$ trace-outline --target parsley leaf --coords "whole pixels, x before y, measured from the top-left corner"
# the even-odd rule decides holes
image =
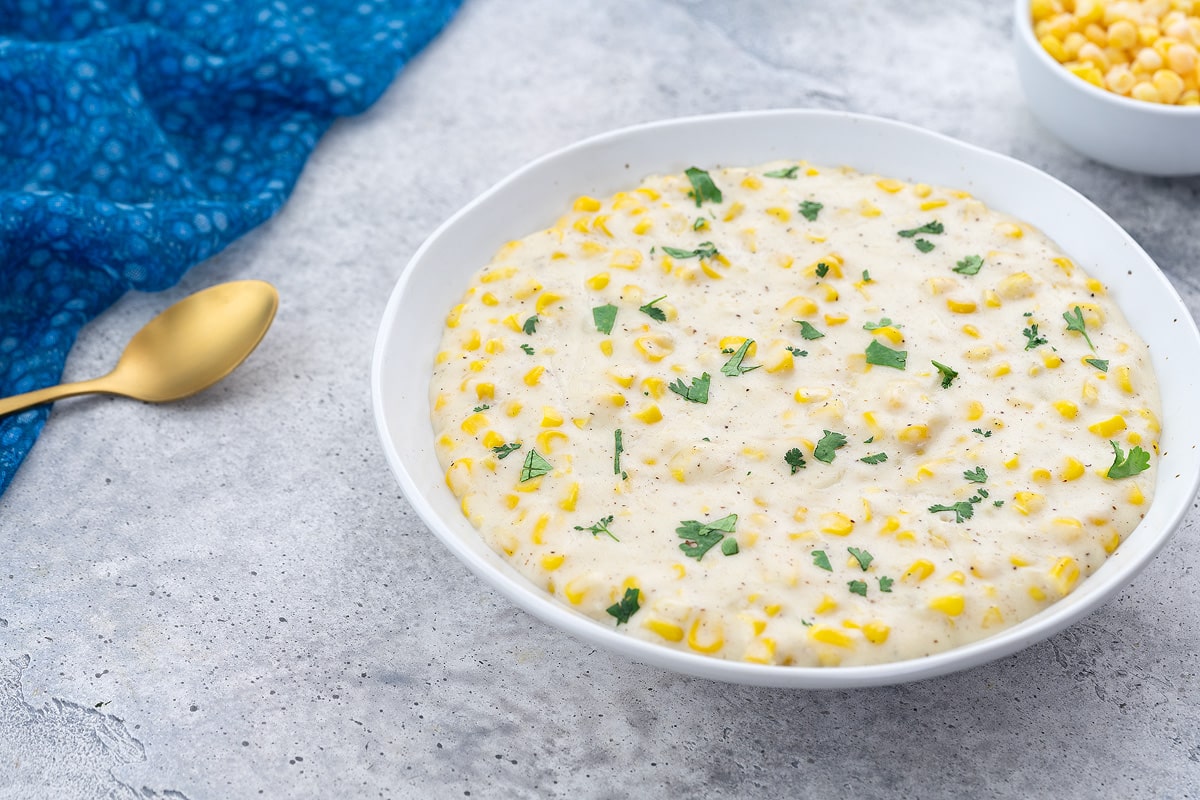
[[[799,349],[793,346],[788,345],[785,349],[792,353],[795,357],[808,357],[808,351]]]
[[[479,413],[489,409],[491,405],[485,404],[478,406],[473,408],[473,413]]]
[[[622,439],[622,430],[618,428],[614,432],[614,453],[613,466],[614,474],[621,474],[623,479],[627,476],[622,471],[620,465],[620,459],[624,449]]]
[[[1107,478],[1118,479],[1132,476],[1149,469],[1149,453],[1138,446],[1133,446],[1127,454],[1123,453],[1118,443],[1110,440],[1115,453],[1114,461],[1106,473]]]
[[[1030,327],[1023,329],[1023,334],[1027,339],[1027,343],[1025,347],[1026,351],[1047,343],[1047,339],[1038,335],[1038,325],[1034,322]]]
[[[614,517],[610,515],[601,519],[592,525],[586,527],[580,526],[574,526],[574,530],[590,532],[594,537],[602,532],[615,541],[619,541],[608,527],[613,521]]]
[[[725,534],[734,532],[737,520],[737,514],[731,514],[723,518],[705,524],[695,520],[684,520],[676,530],[677,535],[685,540],[679,546],[686,556],[694,558],[699,561],[707,552],[724,538]]]
[[[904,370],[906,366],[907,350],[896,350],[883,345],[874,339],[867,347],[865,351],[867,363],[894,368],[900,370]]]
[[[969,519],[973,516],[974,508],[970,502],[964,501],[960,501],[950,505],[936,505],[930,506],[928,510],[932,513],[936,513],[946,511],[953,511],[956,517],[955,522],[962,523],[965,519]]]
[[[867,595],[868,586],[866,582],[859,580],[854,580],[847,583],[850,592],[866,598]]]
[[[926,239],[922,238],[917,238],[914,243],[916,249],[923,253],[927,253],[935,249],[935,245]]]
[[[801,326],[801,336],[806,340],[815,340],[824,337],[825,334],[816,329],[816,328],[806,321],[798,320],[793,320]]]
[[[526,319],[522,327],[523,332],[527,335],[531,335],[536,332],[536,327],[539,321],[539,317],[536,314]]]
[[[640,609],[640,601],[639,603],[640,590],[636,588],[626,588],[623,598],[619,602],[614,604],[606,609],[607,613],[616,618],[616,625],[627,623],[631,616]]]
[[[869,283],[874,281],[870,275],[868,270],[862,270],[862,283]]]
[[[1109,363],[1108,361],[1094,358],[1086,358],[1085,362],[1103,372],[1107,372]]]
[[[736,377],[746,372],[759,368],[762,365],[758,365],[751,367],[743,367],[742,362],[749,347],[754,343],[754,339],[747,339],[731,357],[721,369],[722,373],[730,377]]]
[[[885,462],[889,459],[885,451],[873,455],[869,455],[859,459],[860,462],[873,465]]]
[[[519,345],[523,351],[528,355],[535,355],[535,349],[530,345],[526,343]]]
[[[825,552],[821,550],[812,551],[813,562],[815,566],[821,569],[832,572],[832,567]]]
[[[984,431],[980,428],[975,428],[971,431],[980,435],[984,438],[990,438],[994,432],[991,430]]]
[[[1077,304],[1071,312],[1064,312],[1063,317],[1067,324],[1067,331],[1076,331],[1082,334],[1088,344],[1090,349],[1094,352],[1095,348],[1086,330],[1086,324],[1081,309]]]
[[[718,255],[718,250],[712,242],[702,242],[694,250],[686,250],[674,247],[664,246],[663,251],[674,258],[685,259],[696,257],[704,259],[710,259]]]
[[[812,222],[816,221],[820,212],[823,208],[823,203],[805,200],[799,204],[799,211],[808,221]]]
[[[867,571],[870,564],[874,559],[873,555],[867,551],[852,547],[847,547],[848,551],[851,555],[858,563],[860,567],[863,571]]]
[[[878,578],[879,588],[880,592],[889,593],[892,591],[892,587],[894,583],[894,579],[886,576],[881,576]]]
[[[551,464],[547,461],[539,454],[535,450],[531,449],[527,455],[520,473],[520,482],[525,482],[534,478],[543,476],[551,472],[553,468]]]
[[[903,327],[901,324],[895,323],[888,317],[882,317],[878,323],[872,322],[865,322],[862,329],[872,331],[883,328],[890,327],[898,329]]]
[[[765,177],[781,178],[786,179],[795,179],[799,168],[798,164],[789,167],[763,173]]]
[[[799,469],[804,469],[807,465],[802,452],[799,448],[792,448],[785,453],[784,460],[791,468],[790,474],[794,475]]]
[[[689,167],[685,172],[694,190],[688,194],[693,197],[698,208],[704,201],[719,203],[723,201],[722,193],[712,180],[708,172],[695,167]]]
[[[598,331],[605,334],[611,334],[617,314],[618,308],[611,303],[592,308],[592,312],[595,325]]]
[[[944,228],[943,224],[935,220],[916,228],[898,231],[898,235],[905,238],[912,238],[920,234],[940,234],[944,233]]]
[[[731,537],[726,537],[721,543],[721,550],[724,556],[729,556],[736,555],[739,551],[737,540]]]
[[[704,404],[708,403],[708,395],[710,384],[710,373],[704,372],[700,377],[691,379],[691,387],[678,378],[667,387],[672,391],[689,401]]]
[[[814,448],[814,458],[825,463],[832,463],[834,459],[836,450],[842,447],[846,444],[847,440],[843,434],[824,430],[823,435]]]
[[[639,311],[641,311],[649,316],[653,319],[661,322],[666,321],[666,315],[664,311],[656,307],[655,304],[666,298],[666,294],[657,298],[639,307]]]
[[[815,269],[816,276],[822,278],[828,274],[829,270],[829,266],[824,262],[819,262]]]
[[[498,459],[502,460],[515,451],[523,446],[519,443],[506,443],[501,445],[491,448],[493,453],[497,455]]]
[[[967,481],[974,483],[986,483],[988,477],[985,468],[981,466],[971,470],[964,471],[963,476]],[[979,491],[986,497],[983,490]]]
[[[949,388],[954,378],[958,377],[959,373],[952,368],[937,361],[930,361],[942,376],[942,380],[941,384],[942,388]]]
[[[953,269],[954,272],[966,275],[977,275],[983,264],[983,258],[977,255],[970,255],[955,263],[957,264]]]
[[[698,217],[693,224],[692,227],[693,231],[697,231],[708,228],[708,220],[703,217]]]

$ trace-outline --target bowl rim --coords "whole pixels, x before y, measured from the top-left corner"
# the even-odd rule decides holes
[[[1075,604],[1054,603],[1038,614],[990,636],[953,649],[902,661],[846,667],[806,667],[754,664],[688,653],[625,635],[571,609],[528,582],[515,581],[462,542],[423,493],[401,457],[388,425],[382,385],[389,339],[410,282],[435,244],[472,212],[529,174],[578,151],[683,126],[717,125],[730,120],[765,122],[785,118],[838,120],[896,130],[931,139],[939,147],[962,150],[964,157],[995,160],[1006,170],[1024,171],[1031,179],[1047,181],[1110,224],[1118,236],[1154,270],[1150,275],[1181,309],[1189,346],[1200,354],[1200,332],[1177,291],[1145,251],[1111,217],[1075,189],[1025,162],[915,125],[865,114],[809,109],[770,109],[659,119],[604,132],[551,151],[516,169],[442,222],[417,249],[401,273],[388,300],[375,342],[371,375],[372,404],[376,428],[390,466],[412,508],[443,544],[484,583],[525,611],[575,639],[598,645],[640,663],[693,676],[740,684],[805,689],[841,689],[898,684],[958,672],[1011,655],[1079,621],[1127,587],[1175,534],[1200,487],[1200,462],[1194,463],[1187,498],[1168,514],[1151,545],[1127,552],[1106,583]],[[1075,589],[1077,593],[1096,576],[1090,576]]]
[[[1171,105],[1137,100],[1102,89],[1070,73],[1041,46],[1035,35],[1032,20],[1032,0],[1014,0],[1014,36],[1031,53],[1033,58],[1055,75],[1062,84],[1070,87],[1099,102],[1111,103],[1114,108],[1172,119],[1195,119],[1200,121],[1200,106]]]

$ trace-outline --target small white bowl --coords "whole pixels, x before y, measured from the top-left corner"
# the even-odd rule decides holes
[[[391,295],[377,338],[372,367],[373,408],[382,447],[408,501],[430,528],[461,561],[514,604],[579,640],[666,669],[729,682],[799,688],[844,688],[898,683],[958,671],[1013,653],[1079,620],[1129,583],[1167,541],[1187,511],[1200,483],[1200,416],[1194,412],[1194,399],[1200,392],[1200,336],[1183,302],[1152,260],[1120,227],[1079,193],[1028,165],[909,125],[840,112],[780,110],[670,120],[638,126],[588,139],[531,163],[493,187],[445,222],[412,257]],[[689,166],[753,165],[786,157],[967,190],[984,202],[1041,228],[1108,290],[1150,348],[1161,391],[1164,419],[1156,493],[1144,519],[1108,560],[1070,595],[1035,616],[982,641],[924,658],[869,666],[821,668],[763,665],[717,659],[674,650],[627,636],[580,614],[533,585],[488,546],[463,515],[438,463],[430,418],[429,383],[447,312],[462,294],[470,278],[504,242],[549,226],[577,195],[607,196],[654,173],[680,172]]]
[[[1095,160],[1127,171],[1158,176],[1184,176],[1200,174],[1200,107],[1165,105],[1135,100],[1103,90],[1071,74],[1043,49],[1034,35],[1030,0],[1014,0],[1014,49],[1018,73],[1030,110],[1041,123],[1070,147]]]

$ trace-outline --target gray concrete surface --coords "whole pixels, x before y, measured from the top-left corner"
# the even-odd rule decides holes
[[[254,277],[275,282],[283,298],[275,329],[241,370],[206,395],[165,407],[94,397],[60,403],[33,453],[0,504],[0,798],[647,797],[1195,798],[1200,795],[1200,559],[1195,511],[1166,550],[1126,591],[1083,622],[1017,656],[943,679],[879,690],[818,693],[725,686],[633,664],[565,638],[507,603],[466,572],[415,518],[385,465],[370,413],[369,362],[384,302],[405,261],[439,222],[508,172],[547,151],[613,127],[676,115],[789,106],[847,109],[909,121],[1028,161],[1080,189],[1129,230],[1167,272],[1194,311],[1200,304],[1200,180],[1152,180],[1121,174],[1078,157],[1037,126],[1023,104],[1009,52],[1010,4],[1005,2],[803,2],[469,0],[462,13],[366,116],[340,123],[320,145],[283,213],[162,295],[130,296],[86,330],[68,365],[68,379],[106,372],[129,335],[169,301],[221,280]]]

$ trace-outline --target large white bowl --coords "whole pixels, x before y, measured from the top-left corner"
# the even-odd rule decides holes
[[[372,383],[375,418],[386,456],[409,502],[443,543],[483,580],[520,607],[576,638],[647,664],[717,680],[784,687],[840,688],[898,683],[961,670],[1012,653],[1053,634],[1086,615],[1131,581],[1170,537],[1185,514],[1200,482],[1200,419],[1192,404],[1200,389],[1200,335],[1179,296],[1145,252],[1103,212],[1068,186],[1023,163],[905,124],[846,113],[799,110],[780,110],[677,119],[637,126],[592,138],[537,160],[502,181],[445,222],[417,251],[398,281],[384,314],[374,353]],[[550,226],[576,195],[607,196],[653,173],[678,172],[690,166],[752,165],[785,157],[965,189],[992,206],[1041,227],[1089,273],[1103,281],[1151,349],[1162,392],[1164,419],[1156,495],[1143,521],[1110,559],[1070,595],[1032,618],[987,639],[929,657],[872,666],[810,668],[758,665],[693,655],[634,639],[581,615],[535,587],[490,549],[462,514],[436,460],[427,389],[447,310],[459,299],[469,279],[504,242]]]
[[[1129,171],[1158,176],[1200,175],[1200,107],[1165,105],[1135,100],[1100,89],[1070,73],[1041,47],[1034,34],[1029,0],[1015,0],[1014,11],[1013,45],[1018,73],[1030,110],[1043,125],[1069,146],[1094,160]]]

